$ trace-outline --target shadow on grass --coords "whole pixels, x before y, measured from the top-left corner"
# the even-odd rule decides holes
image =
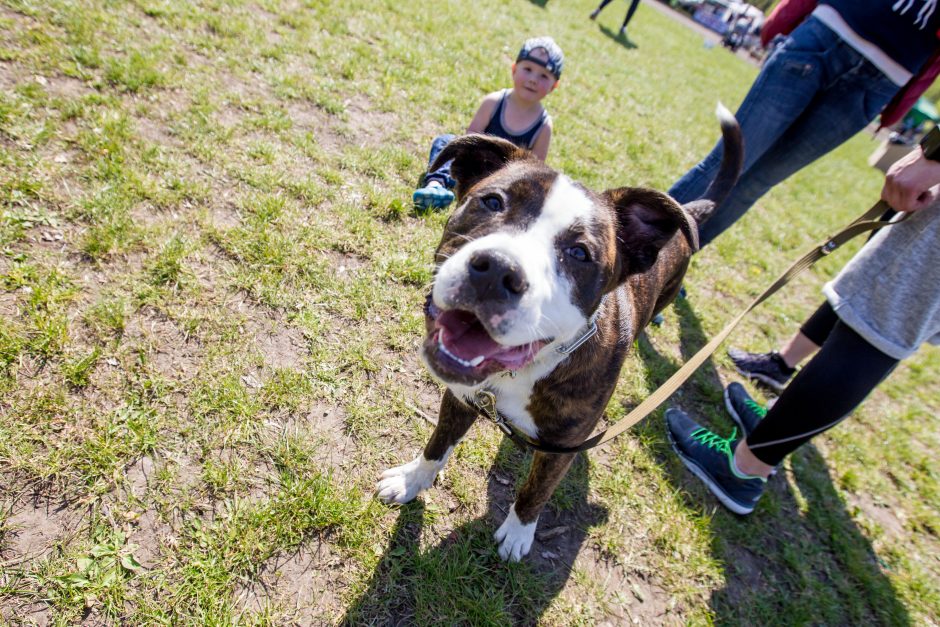
[[[541,8],[545,8],[547,4],[548,0],[529,0],[530,3],[535,5]]]
[[[617,43],[628,49],[636,49],[637,45],[630,40],[628,35],[620,33],[619,29],[614,30],[599,24],[599,28],[603,34],[612,39]]]
[[[607,511],[587,502],[589,469],[587,459],[582,455],[578,457],[540,517],[530,556],[519,563],[505,563],[499,558],[493,534],[504,519],[513,500],[512,477],[518,477],[520,486],[532,457],[522,453],[508,440],[504,439],[489,474],[488,489],[488,515],[456,527],[437,546],[421,549],[420,542],[423,526],[442,514],[428,508],[421,497],[402,507],[390,540],[367,586],[350,605],[342,622],[347,625],[370,624],[393,625],[428,624],[512,625],[517,624],[535,624],[551,602],[564,587],[589,528],[606,521]]]
[[[717,624],[871,624],[910,625],[910,617],[890,581],[886,576],[871,545],[851,517],[837,491],[821,453],[810,442],[790,456],[791,472],[782,470],[769,480],[768,489],[754,513],[743,518],[726,511],[699,481],[687,471],[667,443],[664,420],[660,417],[644,421],[640,427],[651,438],[643,438],[661,459],[668,479],[687,496],[688,508],[698,516],[710,517],[713,555],[725,565],[726,586],[712,593],[710,603]],[[664,406],[679,406],[700,422],[722,434],[729,434],[734,425],[724,410],[721,379],[710,360],[682,387],[681,396],[675,395]],[[680,322],[682,361],[687,360],[708,341],[689,301],[680,299],[675,306]],[[638,351],[652,381],[659,385],[680,366],[657,352],[646,338],[641,338]]]

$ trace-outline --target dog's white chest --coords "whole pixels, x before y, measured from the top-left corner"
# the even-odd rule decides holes
[[[551,373],[566,356],[557,352],[548,358],[535,363],[511,376],[507,373],[492,376],[479,385],[469,386],[450,384],[448,386],[452,393],[459,398],[474,400],[480,390],[492,391],[496,399],[496,407],[498,412],[517,429],[531,438],[538,439],[539,431],[534,419],[528,408],[536,382]]]

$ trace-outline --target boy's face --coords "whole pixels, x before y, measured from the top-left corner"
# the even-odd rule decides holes
[[[531,61],[523,60],[514,64],[512,68],[512,74],[515,93],[524,98],[538,102],[554,89],[558,82],[554,75],[545,68]],[[531,55],[547,62],[549,56],[541,49],[535,49]]]

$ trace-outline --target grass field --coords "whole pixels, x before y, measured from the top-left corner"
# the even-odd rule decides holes
[[[928,347],[897,370],[849,421],[791,456],[750,518],[730,515],[677,463],[666,442],[661,409],[611,445],[580,458],[542,516],[531,556],[517,565],[500,562],[492,537],[529,462],[489,424],[476,425],[435,487],[404,508],[383,506],[371,497],[380,471],[411,459],[427,440],[441,393],[416,360],[432,254],[447,215],[416,215],[409,200],[434,135],[464,129],[483,94],[509,85],[509,66],[524,37],[554,35],[568,56],[561,86],[544,101],[556,123],[549,163],[595,189],[640,184],[666,190],[716,139],[715,102],[735,108],[758,70],[649,4],[641,5],[626,40],[615,36],[626,5],[611,5],[594,24],[586,19],[593,0],[350,1],[1,0],[0,16],[0,621],[12,624],[544,624],[937,625],[940,621],[940,476],[937,469],[940,353]],[[690,294],[638,341],[606,416],[614,422],[655,388],[795,257],[877,198],[881,178],[864,161],[877,145],[864,134],[774,190],[739,224],[695,258],[686,285]],[[858,247],[854,244],[808,273],[743,322],[728,344],[764,351],[789,335],[821,299],[819,288]],[[720,406],[722,385],[737,378],[722,350],[670,400],[726,433],[733,425]]]

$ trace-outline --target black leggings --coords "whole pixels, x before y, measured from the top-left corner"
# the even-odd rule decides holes
[[[824,301],[822,305],[806,320],[800,328],[800,332],[818,346],[822,346],[839,320],[828,301]]]
[[[801,330],[813,341],[821,346],[820,350],[797,375],[747,439],[747,443],[758,460],[775,467],[790,453],[814,436],[833,427],[850,414],[881,381],[895,368],[899,361],[877,349],[841,321],[826,302],[807,322]],[[825,328],[830,321],[830,332]]]
[[[627,12],[622,25],[622,28],[626,28],[633,15],[637,9],[640,0],[631,0],[631,4]],[[597,8],[596,11],[600,11],[613,0],[603,0]]]

